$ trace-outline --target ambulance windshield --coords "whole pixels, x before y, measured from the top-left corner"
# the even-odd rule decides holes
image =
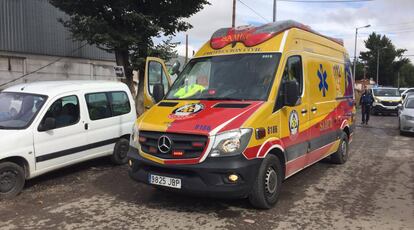
[[[189,63],[177,79],[168,93],[165,99],[206,100],[266,100],[270,91],[280,58],[280,53],[262,53],[258,54],[245,54],[235,55],[217,56],[193,59]]]

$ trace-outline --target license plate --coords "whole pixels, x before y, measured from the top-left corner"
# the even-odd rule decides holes
[[[149,183],[151,184],[174,188],[181,189],[181,179],[168,177],[156,175],[150,174],[149,177]]]

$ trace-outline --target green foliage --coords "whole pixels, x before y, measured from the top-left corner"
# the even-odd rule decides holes
[[[362,61],[367,67],[367,72],[368,78],[376,79],[377,69],[377,56],[379,51],[379,85],[390,86],[395,85],[397,81],[398,72],[401,68],[405,64],[409,63],[409,59],[401,57],[407,49],[396,49],[392,42],[389,38],[384,35],[382,36],[374,32],[367,37],[369,38],[365,41],[365,45],[368,50],[367,52],[361,52],[360,57]]]
[[[402,66],[400,70],[400,87],[414,87],[414,65],[410,63],[407,63]]]
[[[49,0],[51,4],[63,11],[70,17],[66,20],[61,19],[61,22],[72,32],[74,39],[86,41],[90,44],[94,44],[103,49],[111,51],[118,51],[122,55],[124,59],[121,64],[125,64],[125,57],[129,53],[136,57],[135,60],[140,62],[134,64],[142,69],[143,64],[142,59],[154,48],[153,39],[162,35],[167,36],[173,36],[178,32],[185,31],[191,28],[191,24],[182,20],[191,16],[202,9],[205,4],[209,4],[207,0]],[[165,47],[160,47],[164,50]]]

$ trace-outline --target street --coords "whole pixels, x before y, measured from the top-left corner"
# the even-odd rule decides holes
[[[117,167],[112,165],[108,159],[99,159],[53,172],[27,182],[24,190],[19,196],[9,201],[0,202],[0,229],[89,229],[93,228],[100,229],[414,229],[414,136],[399,136],[397,116],[373,116],[368,127],[360,127],[359,122],[351,147],[351,157],[345,165],[336,165],[322,161],[298,173],[284,182],[279,202],[273,209],[266,211],[252,209],[247,200],[220,200],[185,196],[166,192],[133,182],[127,175],[128,166]]]

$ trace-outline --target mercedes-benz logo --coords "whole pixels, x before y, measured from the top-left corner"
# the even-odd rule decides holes
[[[161,153],[166,153],[170,151],[172,146],[172,142],[170,138],[167,136],[164,135],[162,136],[158,139],[158,148]]]

